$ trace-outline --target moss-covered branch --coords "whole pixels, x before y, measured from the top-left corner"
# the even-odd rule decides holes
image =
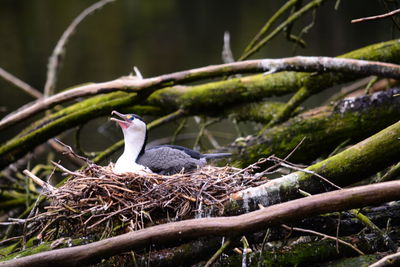
[[[296,162],[308,163],[320,156],[326,156],[339,145],[346,140],[354,143],[366,138],[386,127],[398,121],[400,117],[400,98],[396,96],[400,91],[397,89],[376,93],[373,95],[360,97],[339,102],[335,107],[328,107],[320,108],[306,112],[295,117],[284,123],[267,130],[261,135],[245,140],[238,140],[232,147],[238,148],[241,153],[235,154],[234,163],[239,166],[243,167],[255,162],[261,157],[267,157],[273,154],[283,158],[287,155],[305,138],[301,145],[291,157],[290,160]]]
[[[197,114],[207,112],[212,113],[233,104],[258,101],[265,98],[273,96],[280,96],[295,92],[304,86],[312,95],[332,86],[350,81],[359,77],[361,75],[340,73],[311,74],[292,72],[280,72],[267,75],[257,75],[231,79],[224,81],[219,81],[195,86],[185,87],[181,86],[171,87],[159,90],[150,95],[147,103],[158,107],[162,106],[165,110],[172,111],[181,107],[191,113]],[[400,63],[400,44],[399,40],[388,41],[388,42],[371,45],[340,56],[340,58],[350,58],[387,62]]]
[[[258,204],[267,206],[286,201],[290,199],[301,197],[299,190],[300,189],[312,194],[316,194],[330,190],[332,186],[324,180],[317,176],[321,176],[333,183],[342,186],[350,185],[359,181],[396,162],[400,155],[400,142],[398,138],[400,135],[400,121],[376,134],[349,148],[340,153],[328,158],[309,167],[304,171],[298,171],[277,179],[272,180],[258,187],[248,189],[232,195],[232,201],[228,207],[235,211],[245,208],[249,210],[258,209]],[[240,201],[239,205],[236,201]]]

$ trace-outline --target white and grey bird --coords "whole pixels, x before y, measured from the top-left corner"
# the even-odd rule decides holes
[[[203,154],[185,147],[173,145],[164,145],[156,146],[146,149],[147,137],[147,129],[146,124],[141,117],[134,114],[122,114],[116,111],[112,111],[111,115],[117,115],[120,119],[112,117],[111,120],[116,121],[122,129],[124,137],[124,151],[117,161],[114,168],[114,172],[119,173],[142,171],[147,168],[156,173],[167,175],[178,173],[182,171],[186,172],[194,170],[205,165],[208,159],[215,159],[230,156],[230,153],[221,153]]]

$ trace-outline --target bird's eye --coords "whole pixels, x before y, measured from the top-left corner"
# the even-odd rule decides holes
[[[126,115],[127,119],[132,120],[135,118],[131,115],[127,115],[127,117]]]

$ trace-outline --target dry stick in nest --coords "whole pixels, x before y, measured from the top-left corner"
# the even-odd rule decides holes
[[[222,214],[224,209],[223,202],[233,193],[249,187],[258,185],[266,180],[261,176],[254,177],[249,172],[256,168],[256,164],[252,164],[246,169],[239,171],[235,168],[227,167],[206,167],[191,173],[185,173],[166,176],[151,173],[144,175],[130,173],[119,175],[113,173],[110,167],[103,167],[93,164],[82,172],[71,172],[57,163],[53,163],[64,171],[73,176],[64,185],[57,189],[57,193],[48,195],[52,201],[52,205],[48,207],[47,215],[38,217],[42,221],[43,219],[53,222],[58,221],[62,225],[66,216],[70,219],[63,224],[68,224],[75,221],[72,225],[71,233],[80,234],[97,233],[98,227],[112,220],[130,221],[134,229],[142,229],[147,222],[152,222],[153,214],[166,209],[173,212],[176,219],[198,216],[209,210]],[[145,216],[145,220],[137,219],[138,214],[139,218]]]
[[[154,244],[154,240],[157,240],[157,245],[168,245],[207,236],[239,236],[245,233],[259,231],[267,227],[320,214],[377,204],[398,199],[400,195],[400,180],[382,183],[356,187],[312,196],[275,205],[239,216],[195,219],[159,225],[84,245],[71,248],[58,249],[1,263],[0,266],[41,266],[45,265],[72,266],[98,262],[102,259],[124,252],[140,249]]]

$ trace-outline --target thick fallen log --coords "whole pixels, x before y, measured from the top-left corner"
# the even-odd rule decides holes
[[[120,253],[156,245],[167,245],[195,239],[200,237],[217,235],[222,236],[237,236],[247,233],[259,231],[267,227],[323,213],[345,210],[353,208],[362,207],[399,199],[400,195],[400,181],[392,181],[383,183],[357,187],[321,194],[276,205],[242,215],[230,217],[210,218],[195,219],[160,225],[99,241],[87,245],[50,251],[1,263],[0,266],[75,266],[97,262],[103,259]]]

